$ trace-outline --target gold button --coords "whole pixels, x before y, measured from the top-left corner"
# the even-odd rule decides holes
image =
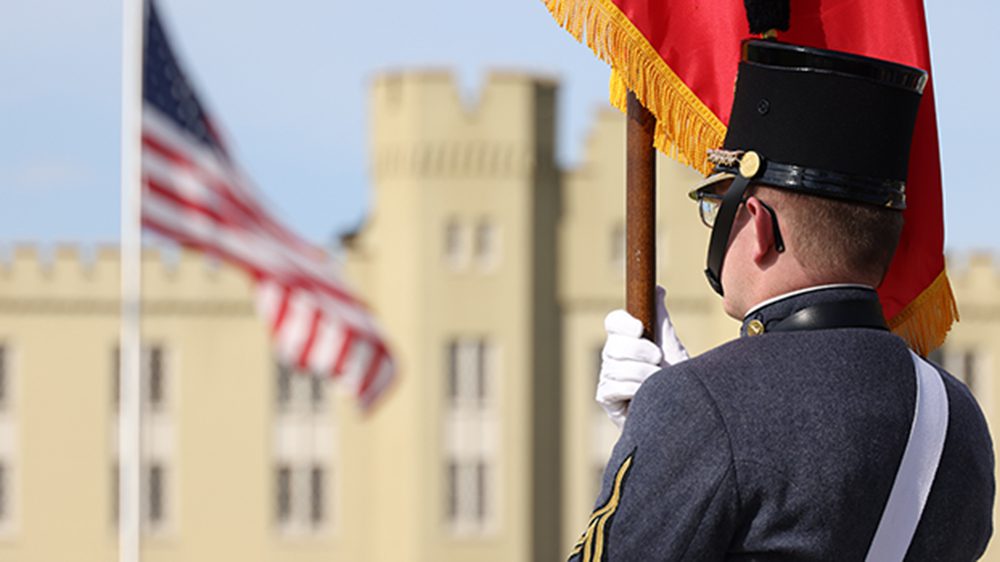
[[[754,319],[750,321],[747,325],[747,332],[748,336],[756,336],[764,333],[765,329],[764,324],[759,320]]]
[[[754,151],[747,151],[742,157],[740,161],[740,174],[746,178],[753,178],[759,172],[761,164],[761,157]]]

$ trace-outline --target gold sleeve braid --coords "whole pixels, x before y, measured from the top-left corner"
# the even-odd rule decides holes
[[[577,556],[581,556],[580,562],[599,562],[603,557],[608,535],[608,526],[619,505],[625,480],[631,468],[634,454],[634,450],[622,463],[616,473],[611,493],[604,504],[595,509],[584,532],[569,556],[570,560]]]

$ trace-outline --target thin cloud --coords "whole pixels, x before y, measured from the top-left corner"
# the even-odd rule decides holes
[[[89,167],[65,160],[51,159],[53,160],[38,160],[20,164],[5,171],[0,171],[0,187],[27,193],[54,193],[78,190],[88,185],[92,185],[96,177],[95,171]]]

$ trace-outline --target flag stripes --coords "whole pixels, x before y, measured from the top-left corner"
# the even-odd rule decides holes
[[[151,4],[145,62],[142,125],[143,227],[246,270],[255,280],[257,309],[269,326],[275,353],[281,363],[315,375],[337,377],[344,388],[358,396],[361,406],[367,409],[392,382],[395,370],[382,334],[368,309],[341,280],[335,262],[322,250],[302,240],[272,217],[249,181],[232,161],[174,58]]]

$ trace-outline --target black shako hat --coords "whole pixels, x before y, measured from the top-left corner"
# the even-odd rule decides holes
[[[724,198],[713,229],[706,273],[713,288],[722,295],[721,272],[732,223],[748,185],[757,183],[801,193],[902,210],[905,206],[905,186],[912,133],[927,73],[917,68],[836,51],[798,46],[771,40],[744,40],[730,120],[722,149],[709,150],[708,160],[715,165],[715,173],[689,194],[697,200],[700,193],[714,190],[719,182],[734,179]]]

